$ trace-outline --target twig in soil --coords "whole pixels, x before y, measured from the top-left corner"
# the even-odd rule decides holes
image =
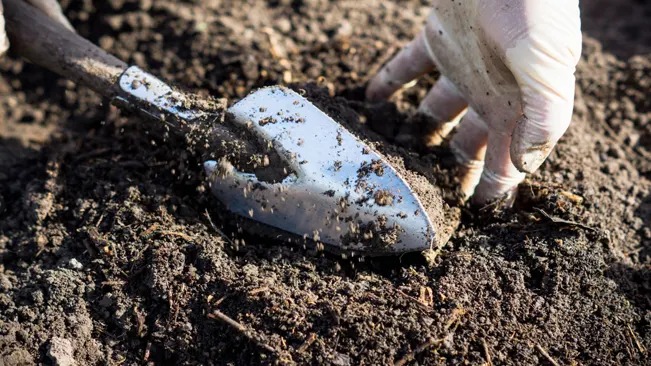
[[[102,213],[97,221],[95,225],[96,228],[98,228],[104,218],[104,213]]]
[[[628,328],[629,332],[640,352],[641,353],[644,355],[646,354],[646,348],[640,343],[635,334],[632,328],[629,323]]]
[[[191,242],[192,240],[192,238],[186,234],[185,234],[181,232],[165,231],[163,231],[159,232],[163,235],[177,236],[180,237],[185,240]]]
[[[315,333],[311,333],[302,345],[298,348],[297,352],[299,353],[303,353],[314,343],[316,339],[316,335]]]
[[[454,324],[458,321],[460,317],[466,314],[467,312],[465,309],[461,308],[455,308],[452,312],[450,319],[446,325],[445,328],[447,330]]]
[[[153,223],[149,228],[139,235],[141,237],[146,237],[153,233],[159,226],[159,224],[157,223]]]
[[[254,295],[257,294],[261,292],[264,292],[269,290],[269,287],[265,287],[267,286],[251,290],[247,293],[250,295]]]
[[[84,227],[78,231],[85,233],[90,241],[96,249],[101,251],[103,247],[104,248],[108,246],[107,242],[101,235],[96,227]],[[87,244],[87,248],[90,252],[92,249]],[[86,241],[83,242],[86,244]]]
[[[553,365],[556,366],[560,366],[560,364],[553,359],[540,345],[536,344],[535,348]]]
[[[555,223],[568,225],[580,227],[584,229],[597,232],[598,230],[594,228],[578,222],[567,220],[552,216],[548,214],[543,210],[538,208],[533,208],[540,213],[546,218],[550,220],[551,222]]]
[[[257,336],[243,326],[239,323],[218,310],[214,310],[212,314],[208,314],[208,318],[222,321],[240,333],[245,337],[263,349],[275,355],[279,355],[278,351],[272,347],[260,341]]]
[[[213,230],[218,233],[221,237],[229,243],[229,244],[234,245],[234,244],[228,236],[216,227],[216,226],[213,222],[206,208],[205,213],[204,213]]]
[[[229,295],[225,295],[213,303],[213,306],[216,307],[220,305],[228,296]]]
[[[486,365],[489,366],[493,366],[492,361],[492,360],[487,343],[486,343],[485,339],[482,338],[482,343],[486,359]]]
[[[143,361],[148,361],[150,354],[151,346],[151,342],[148,342],[146,346],[146,348],[144,354]]]
[[[146,320],[145,315],[138,310],[137,306],[135,306],[134,309],[134,314],[136,319],[137,325],[137,333],[138,337],[142,338],[144,336],[144,332],[145,320]]]
[[[415,303],[424,310],[428,312],[429,312],[433,311],[432,307],[409,295],[398,289],[394,289],[398,294]]]
[[[510,197],[506,194],[501,197],[490,202],[484,206],[480,208],[479,207],[479,212],[483,212],[481,213],[488,212],[489,210],[494,213],[501,212],[500,210],[504,208],[507,206],[506,202],[509,202]]]
[[[444,341],[444,339],[431,339],[423,344],[419,346],[414,350],[400,359],[394,362],[394,366],[401,366],[412,360],[419,354],[431,347],[435,345],[439,346],[438,345]]]

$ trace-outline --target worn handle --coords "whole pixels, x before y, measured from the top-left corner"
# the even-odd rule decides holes
[[[89,87],[101,95],[111,98],[117,93],[117,80],[127,67],[126,63],[107,53],[97,46],[61,25],[27,3],[23,0],[2,0],[4,7],[4,14],[6,22],[6,28],[12,49],[22,56],[37,64],[71,80]]]
[[[107,53],[95,45],[51,19],[40,11],[29,5],[23,0],[3,0],[6,27],[12,50],[31,61],[77,83],[85,85],[101,95],[111,99],[120,93],[118,81],[128,66],[126,63]],[[228,156],[232,163],[241,170],[251,171],[252,156],[261,150],[224,125],[217,124],[214,128],[211,135],[209,148],[200,143],[195,146],[199,151],[204,146],[206,158],[217,156]],[[281,159],[273,153],[270,157],[275,166],[282,166]],[[183,134],[189,131],[182,126],[177,126]],[[240,146],[234,150],[232,146]]]

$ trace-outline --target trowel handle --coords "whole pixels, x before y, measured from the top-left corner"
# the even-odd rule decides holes
[[[118,92],[116,82],[127,67],[126,63],[107,53],[95,45],[51,19],[43,13],[30,5],[24,0],[2,0],[7,31],[12,49],[32,62],[57,73],[72,81],[85,85],[101,95],[111,98]]]
[[[192,121],[197,114],[195,110],[183,110],[178,107],[185,100],[183,95],[172,92],[171,88],[153,76],[133,67],[129,68],[126,63],[109,54],[90,42],[51,19],[40,11],[27,4],[25,0],[0,0],[3,4],[6,27],[12,50],[36,64],[52,71],[76,83],[85,85],[119,106],[140,112],[182,132],[188,132],[189,123],[178,123],[187,120]],[[232,142],[241,146],[242,163],[237,166],[245,166],[250,157],[256,150],[248,141],[242,140],[225,125],[217,124],[212,132],[211,144],[206,149],[206,155],[211,156],[215,152],[224,156],[229,152],[220,150],[232,145],[223,142]],[[129,76],[141,80],[145,80],[158,87],[136,86],[142,82],[128,82],[126,87],[120,85],[121,81],[129,80]],[[208,144],[197,144],[197,149]],[[148,89],[140,94],[140,89]]]

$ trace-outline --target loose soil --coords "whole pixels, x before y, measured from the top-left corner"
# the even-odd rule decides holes
[[[129,63],[151,70],[163,79],[202,95],[237,101],[255,87],[280,83],[306,90],[307,96],[426,186],[436,185],[446,202],[459,210],[461,223],[444,248],[434,252],[370,259],[333,254],[259,235],[222,210],[205,186],[200,160],[184,140],[115,109],[92,92],[11,56],[0,62],[0,364],[66,363],[89,364],[261,364],[282,363],[347,365],[374,364],[640,365],[648,364],[651,345],[651,135],[651,47],[648,30],[651,6],[636,0],[583,2],[584,50],[578,71],[576,105],[572,126],[542,168],[520,186],[518,199],[512,210],[493,205],[477,208],[459,204],[454,181],[454,163],[445,147],[424,151],[407,150],[397,134],[404,125],[420,120],[414,110],[437,76],[432,74],[390,102],[371,105],[363,103],[363,88],[369,77],[419,30],[428,11],[429,0],[331,2],[323,0],[224,1],[62,0],[78,32]]]

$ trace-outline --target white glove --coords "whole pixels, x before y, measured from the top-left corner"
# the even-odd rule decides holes
[[[580,56],[582,44],[578,0],[435,0],[424,31],[418,36],[379,72],[370,83],[366,93],[367,99],[373,101],[385,99],[414,79],[436,67],[442,76],[420,104],[419,111],[432,117],[440,123],[436,132],[440,137],[438,143],[461,121],[460,125],[450,144],[462,168],[461,187],[467,196],[474,194],[474,200],[480,202],[505,197],[513,198],[517,186],[524,178],[526,173],[534,172],[544,161],[568,127],[572,116],[575,83],[574,72]]]
[[[24,0],[28,3],[42,11],[51,18],[65,26],[69,29],[74,31],[72,26],[62,12],[62,10],[59,4],[56,0]],[[4,54],[9,49],[9,41],[6,34],[5,27],[5,22],[3,14],[3,8],[2,1],[0,1],[0,55]]]

